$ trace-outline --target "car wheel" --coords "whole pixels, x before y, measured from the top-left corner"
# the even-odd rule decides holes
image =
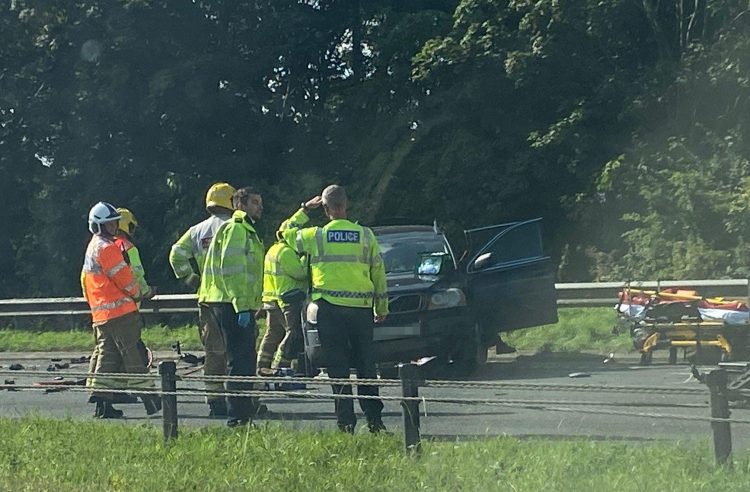
[[[478,322],[471,331],[471,336],[464,340],[459,349],[453,356],[453,361],[454,373],[461,376],[468,376],[475,372],[487,362],[488,352],[488,348],[482,343],[481,328]]]
[[[303,371],[306,377],[314,377],[318,375],[320,368],[317,367],[305,353],[303,360]]]

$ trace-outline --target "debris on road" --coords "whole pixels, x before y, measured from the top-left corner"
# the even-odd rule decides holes
[[[86,382],[86,378],[76,379],[66,379],[62,376],[58,376],[51,380],[40,381],[33,383],[34,386],[43,387],[46,389],[45,393],[50,393],[64,391],[70,386],[85,386]]]
[[[189,353],[180,353],[180,360],[188,364],[195,365],[204,364],[205,360],[205,356],[197,356],[193,354]]]
[[[591,375],[590,373],[582,372],[573,372],[568,375],[569,378],[579,378],[590,377]]]

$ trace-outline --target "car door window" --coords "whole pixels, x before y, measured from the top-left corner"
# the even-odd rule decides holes
[[[540,221],[535,220],[516,225],[502,232],[497,236],[479,252],[478,257],[489,254],[491,255],[488,262],[483,265],[482,269],[490,268],[501,265],[544,256],[542,248]],[[469,270],[474,270],[473,265]]]
[[[489,242],[500,234],[518,223],[519,222],[511,222],[513,223],[508,223],[473,229],[464,231],[466,237],[467,249],[467,255],[471,257],[487,245]]]

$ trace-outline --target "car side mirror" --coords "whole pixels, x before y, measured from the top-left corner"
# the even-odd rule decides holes
[[[417,269],[417,275],[439,275],[444,269],[445,260],[449,256],[445,253],[426,253],[420,255],[420,262]]]
[[[477,257],[473,264],[473,270],[481,270],[485,268],[490,265],[492,258],[492,252],[487,252]]]

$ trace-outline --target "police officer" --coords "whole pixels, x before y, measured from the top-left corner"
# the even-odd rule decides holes
[[[376,238],[372,231],[347,219],[347,198],[343,186],[331,185],[323,190],[322,195],[309,200],[288,220],[289,228],[281,231],[286,242],[298,252],[309,254],[312,288],[312,307],[308,307],[309,318],[316,318],[319,337],[329,376],[333,378],[349,378],[350,362],[356,369],[358,378],[376,378],[376,370],[372,352],[374,322],[382,322],[388,314],[387,287],[384,265]],[[383,405],[379,399],[360,399],[360,405],[366,417],[369,430],[374,433],[385,429],[381,417]],[[336,398],[335,407],[338,427],[341,431],[353,433],[356,423],[352,400]],[[308,211],[322,206],[330,221],[323,227],[299,228],[309,220]],[[358,395],[377,396],[379,389],[375,386],[358,386]],[[334,394],[352,395],[351,385],[334,384]]]
[[[232,197],[236,190],[228,183],[220,182],[212,185],[205,196],[205,207],[210,216],[203,221],[190,227],[171,247],[169,261],[175,275],[189,286],[197,290],[199,286],[202,269],[207,250],[219,226],[231,218],[233,212]],[[222,376],[226,374],[226,366],[223,337],[218,324],[207,307],[201,305],[199,317],[199,334],[205,350],[205,358],[203,371],[205,376]],[[228,415],[224,397],[210,396],[206,398],[209,406],[209,416],[218,417]],[[206,382],[206,390],[210,393],[221,393],[225,386],[220,382]]]
[[[258,375],[273,375],[276,367],[283,368],[292,366],[292,360],[301,350],[302,331],[301,324],[301,311],[307,288],[307,270],[305,261],[291,248],[283,240],[281,233],[277,232],[277,242],[272,245],[266,254],[264,264],[263,297],[263,309],[266,314],[267,330],[261,342],[257,362]],[[279,360],[275,368],[273,362],[278,351]]]
[[[199,302],[217,322],[223,336],[228,376],[255,376],[256,351],[255,344],[257,332],[254,316],[261,306],[264,247],[254,227],[255,221],[261,217],[263,209],[262,196],[247,186],[236,191],[233,197],[234,212],[231,219],[219,226],[206,253],[198,296]],[[248,424],[258,409],[250,397],[227,397],[227,426],[232,427]],[[225,386],[228,391],[253,389],[252,383],[228,381]]]

